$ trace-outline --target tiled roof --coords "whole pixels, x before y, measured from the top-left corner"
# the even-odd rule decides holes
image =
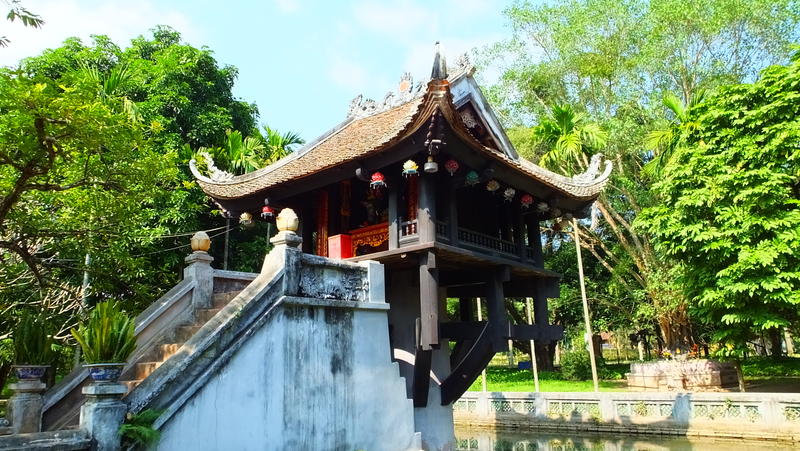
[[[522,158],[514,159],[503,153],[485,146],[473,137],[453,105],[447,82],[430,82],[424,95],[388,110],[367,117],[351,119],[321,138],[291,155],[271,165],[247,174],[232,177],[226,180],[213,180],[199,173],[193,161],[190,166],[202,189],[211,197],[222,200],[242,198],[289,181],[294,181],[335,166],[384,150],[409,136],[421,127],[437,109],[441,111],[456,134],[468,145],[573,199],[590,200],[597,197],[605,185],[611,172],[611,162],[607,160],[601,173],[599,158],[595,158],[587,172],[573,177],[566,177],[538,166]]]

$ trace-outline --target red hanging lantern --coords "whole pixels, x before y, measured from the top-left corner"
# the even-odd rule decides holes
[[[273,208],[268,205],[264,205],[262,208],[261,216],[264,220],[268,220],[274,217],[275,213],[275,212],[274,208]]]
[[[449,172],[452,177],[456,171],[457,172],[459,168],[459,164],[456,160],[452,159],[449,159],[445,164],[445,169]]]
[[[534,201],[534,197],[529,194],[524,194],[520,199],[521,206],[525,209],[529,208],[533,203]]]
[[[386,187],[385,178],[383,174],[379,172],[374,172],[371,177],[370,187],[375,190],[378,190]]]

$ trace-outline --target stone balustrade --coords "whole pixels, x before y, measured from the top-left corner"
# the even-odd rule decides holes
[[[561,393],[481,392],[468,392],[453,405],[456,423],[464,426],[528,428],[536,429],[601,431],[605,432],[736,437],[800,441],[800,394],[774,393],[611,392],[588,393],[568,392]]]

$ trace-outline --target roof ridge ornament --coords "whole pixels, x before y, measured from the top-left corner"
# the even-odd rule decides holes
[[[444,55],[441,50],[441,45],[439,41],[435,41],[435,52],[432,70],[431,73],[431,80],[447,80],[448,76],[447,71],[446,59]]]
[[[600,167],[604,157],[600,152],[596,154],[592,155],[589,166],[585,172],[572,176],[571,180],[576,183],[587,184],[591,184],[602,178],[607,178],[613,168],[613,164],[611,160],[605,160],[605,164],[601,175]]]
[[[230,173],[219,168],[215,164],[213,158],[210,153],[204,150],[202,150],[196,153],[202,157],[206,165],[208,178],[213,181],[219,182],[230,181],[234,179],[234,174]],[[195,161],[194,159],[191,161]]]
[[[423,84],[419,82],[414,83],[412,75],[408,72],[402,75],[396,92],[389,91],[380,103],[372,99],[367,98],[360,94],[351,101],[347,114],[347,118],[358,119],[370,116],[404,104],[419,97],[424,93]]]

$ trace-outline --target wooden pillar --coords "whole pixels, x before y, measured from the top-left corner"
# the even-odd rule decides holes
[[[448,204],[449,214],[448,235],[450,244],[454,246],[458,245],[458,208],[457,183],[451,183],[448,192]]]
[[[388,204],[388,250],[397,249],[399,246],[399,235],[400,219],[398,213],[398,189],[399,191],[398,183],[393,183],[389,185],[387,202]]]
[[[420,254],[419,264],[420,290],[420,345],[423,350],[429,350],[439,345],[438,316],[438,275],[435,255],[431,250]]]
[[[435,225],[436,214],[435,207],[435,180],[433,175],[422,175],[418,177],[419,181],[418,194],[418,204],[417,227],[420,243],[434,242],[436,230]]]
[[[525,262],[527,259],[527,253],[525,244],[524,225],[522,217],[521,206],[519,203],[515,203],[512,208],[514,242],[516,246],[517,254],[519,257],[520,261]]]
[[[316,240],[315,251],[316,255],[324,256],[328,257],[329,208],[329,195],[326,188],[322,188],[317,193],[316,235]]]
[[[474,298],[459,298],[459,317],[460,321],[465,322],[469,322],[473,321],[474,313]]]
[[[539,279],[536,283],[536,288],[534,296],[534,318],[535,324],[543,326],[548,324],[549,318],[547,298],[543,280]]]
[[[488,314],[488,319],[491,329],[491,345],[494,352],[499,352],[506,349],[507,345],[506,341],[508,333],[508,320],[506,314],[504,301],[505,297],[504,292],[503,283],[510,279],[510,267],[504,265],[494,269],[490,275],[487,282],[487,294],[486,298]]]
[[[531,213],[525,216],[527,217],[525,221],[526,225],[528,241],[528,245],[533,248],[533,259],[536,266],[543,267],[543,257],[539,224],[539,218],[538,213]]]

